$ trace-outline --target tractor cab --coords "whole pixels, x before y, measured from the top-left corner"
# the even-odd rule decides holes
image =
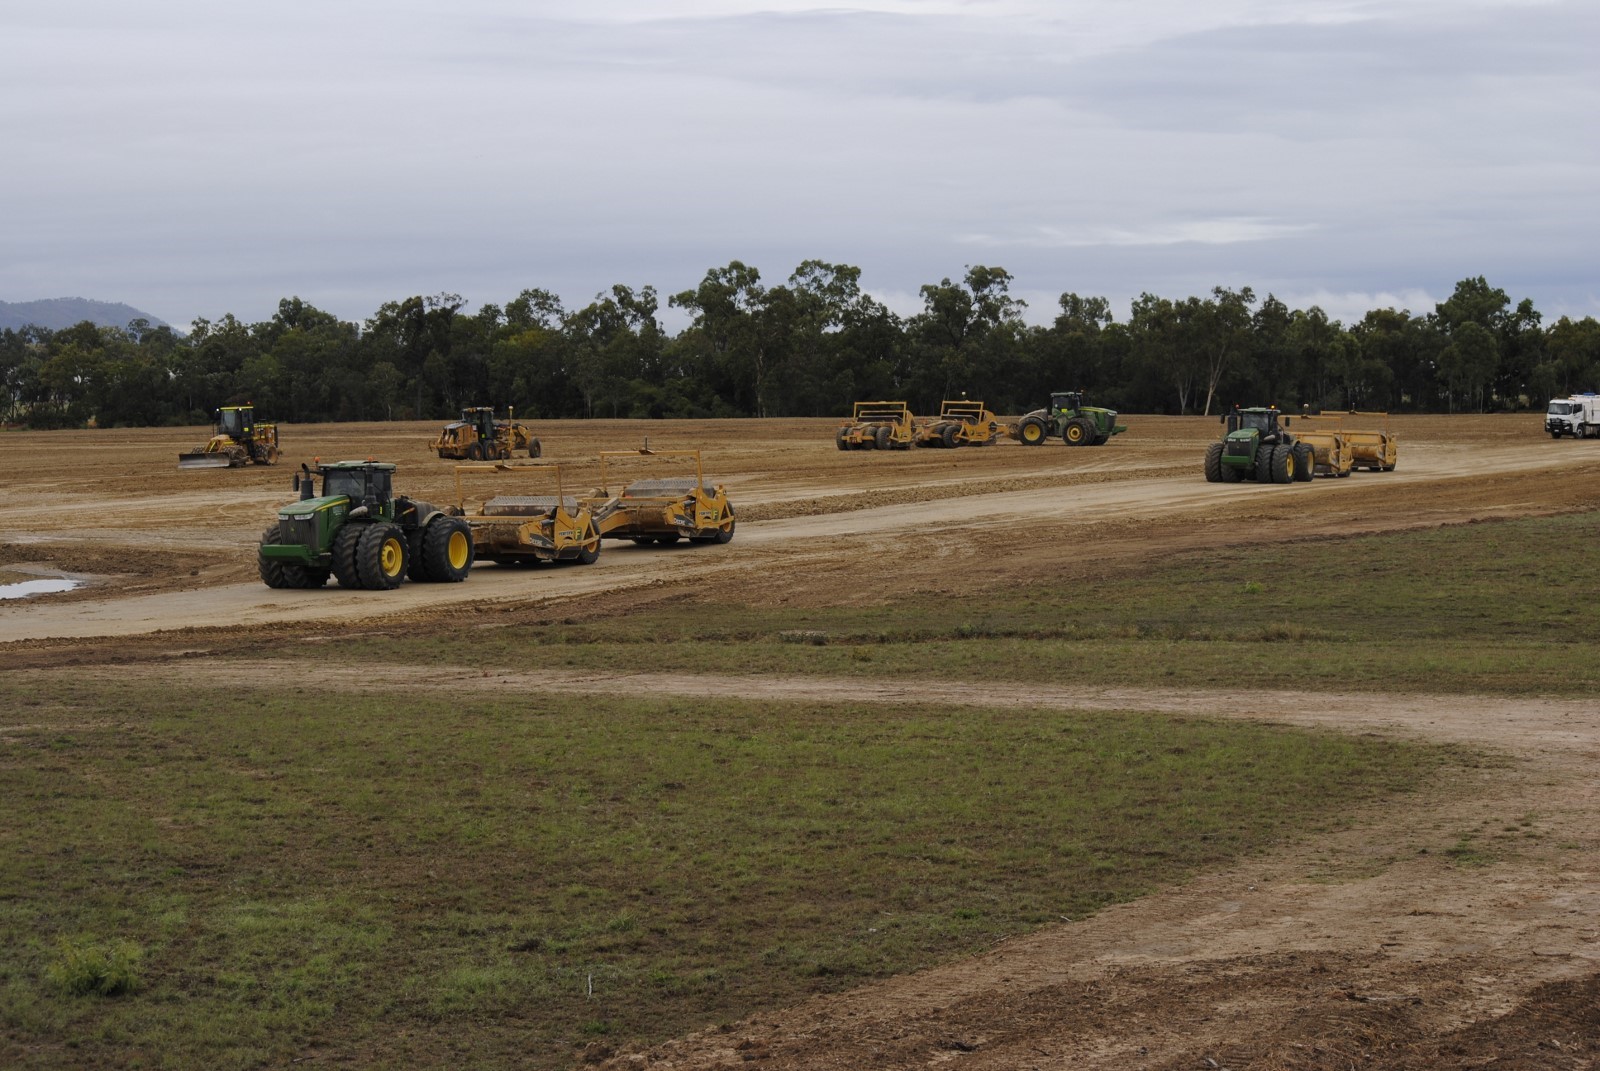
[[[1082,392],[1057,392],[1051,394],[1051,415],[1055,416],[1063,413],[1074,414],[1082,408]]]
[[[1222,420],[1226,427],[1226,435],[1230,436],[1239,431],[1254,432],[1262,439],[1270,441],[1276,437],[1280,430],[1280,411],[1273,407],[1259,407],[1242,409],[1236,406],[1231,410],[1223,415]],[[1285,428],[1289,425],[1289,417],[1282,417],[1281,426]]]
[[[327,464],[319,464],[315,472],[303,466],[304,475],[295,475],[294,487],[303,500],[343,497],[349,499],[352,506],[366,505],[374,509],[388,503],[392,497],[392,477],[396,466],[390,463],[347,461]],[[314,480],[318,474],[323,477],[322,496],[316,496]]]

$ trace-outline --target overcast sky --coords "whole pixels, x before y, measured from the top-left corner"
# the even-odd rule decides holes
[[[918,288],[981,263],[1009,270],[1034,322],[1049,322],[1062,292],[1108,297],[1119,321],[1141,291],[1174,298],[1245,286],[1350,322],[1374,307],[1430,311],[1463,278],[1480,275],[1553,319],[1600,314],[1600,2],[1578,0],[868,0],[832,8],[791,0],[591,0],[587,2],[291,0],[244,4],[199,0],[0,0],[0,301],[76,296],[128,303],[184,329],[195,317],[264,320],[290,295],[355,321],[408,294],[460,293],[472,308],[542,286],[578,308],[612,285],[655,286],[664,299],[737,258],[778,284],[807,258],[859,266],[864,288],[903,314],[921,308]]]

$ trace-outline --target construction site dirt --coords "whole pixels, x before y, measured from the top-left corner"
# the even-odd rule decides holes
[[[949,450],[839,451],[834,420],[537,422],[544,459],[562,462],[568,489],[598,484],[600,451],[641,447],[701,450],[707,480],[723,484],[738,514],[737,538],[723,547],[609,545],[593,566],[527,569],[482,565],[462,584],[405,584],[393,591],[268,589],[256,576],[255,546],[301,463],[371,457],[396,463],[395,490],[439,504],[455,499],[454,464],[430,452],[437,422],[279,426],[282,457],[277,466],[178,471],[172,460],[203,428],[0,433],[7,489],[0,507],[0,585],[58,576],[80,581],[72,590],[0,601],[0,667],[11,672],[206,678],[210,663],[171,656],[200,649],[246,650],[264,633],[302,636],[410,628],[472,607],[482,623],[540,618],[598,595],[690,585],[726,600],[799,607],[860,604],[908,592],[952,595],[1075,581],[1186,551],[1589,511],[1600,507],[1600,445],[1543,436],[1537,416],[1393,416],[1400,451],[1395,471],[1287,484],[1208,484],[1201,473],[1205,445],[1222,432],[1216,418],[1124,415],[1129,430],[1098,449],[1013,443]],[[595,1063],[619,1067],[912,1068],[1218,1067],[1600,1067],[1600,709],[1585,700],[1376,694],[1220,694],[1179,684],[1166,690],[986,687],[983,702],[1158,710],[1319,726],[1488,748],[1506,760],[1468,771],[1472,790],[1397,812],[1375,806],[1353,825],[1093,916],[1003,943],[984,955],[632,1052],[596,1052]],[[1510,808],[1539,815],[1550,849],[1468,871],[1416,846],[1438,831],[1470,827]],[[500,687],[593,688],[597,673],[540,673],[536,682],[467,668],[405,667],[382,686],[453,691]],[[717,679],[721,695],[824,699],[847,687],[836,680],[762,677]],[[621,672],[604,680],[610,691],[703,692],[713,681]],[[970,700],[954,684],[892,681],[873,686],[902,698],[959,704]],[[282,672],[282,662],[267,655],[225,663],[236,682]],[[353,669],[332,664],[296,670],[344,688],[369,687]]]

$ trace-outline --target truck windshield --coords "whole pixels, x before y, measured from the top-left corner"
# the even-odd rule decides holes
[[[1580,407],[1578,403],[1563,401],[1553,401],[1549,404],[1548,411],[1548,415],[1557,415],[1562,416],[1571,415],[1579,411]]]

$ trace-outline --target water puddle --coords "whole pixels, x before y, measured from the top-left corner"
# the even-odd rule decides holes
[[[27,598],[36,595],[70,591],[80,586],[84,581],[64,577],[26,581],[8,584],[0,584],[0,600]]]

